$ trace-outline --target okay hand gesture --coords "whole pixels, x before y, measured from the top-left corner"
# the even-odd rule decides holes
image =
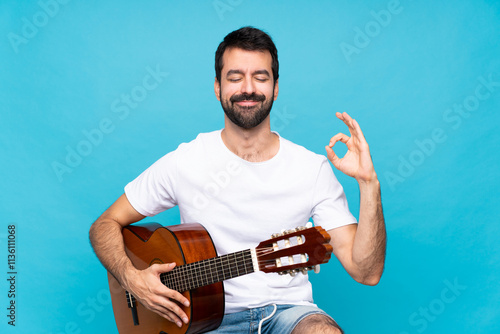
[[[345,112],[343,113],[336,112],[336,116],[346,124],[350,133],[350,137],[342,133],[339,133],[331,138],[329,145],[325,147],[328,158],[337,169],[349,176],[353,177],[359,182],[368,182],[377,180],[377,176],[375,172],[368,145],[358,123]],[[339,140],[346,145],[348,149],[347,153],[341,158],[338,157],[332,149]]]

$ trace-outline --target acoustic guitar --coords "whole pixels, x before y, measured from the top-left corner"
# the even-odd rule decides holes
[[[181,306],[191,321],[180,328],[173,323],[142,306],[133,296],[123,289],[115,278],[108,272],[108,279],[115,319],[120,334],[174,334],[199,333],[216,329],[221,323],[224,313],[224,294],[223,281],[229,279],[259,271],[267,273],[294,274],[313,269],[318,269],[320,264],[328,262],[332,251],[329,234],[322,227],[299,228],[272,235],[271,239],[262,242],[254,248],[220,256],[218,256],[210,236],[202,225],[195,223],[183,224],[165,227],[155,223],[132,225],[123,228],[123,236],[127,254],[136,268],[142,270],[156,263],[170,263],[174,261],[177,265],[172,271],[160,274],[161,281],[169,288],[180,292],[191,302],[189,307]]]

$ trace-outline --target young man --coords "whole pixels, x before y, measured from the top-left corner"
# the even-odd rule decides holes
[[[336,115],[348,126],[351,136],[340,133],[331,138],[326,150],[328,158],[337,169],[357,180],[360,188],[359,224],[349,211],[343,190],[334,175],[327,159],[286,140],[270,129],[270,110],[278,95],[278,74],[279,66],[276,47],[269,36],[260,30],[250,27],[244,27],[227,35],[217,49],[215,62],[216,76],[214,88],[225,114],[225,126],[223,130],[201,134],[192,142],[183,144],[159,160],[125,187],[125,192],[91,227],[90,238],[96,253],[103,264],[133,296],[148,308],[181,326],[189,320],[178,304],[188,305],[188,301],[181,294],[166,287],[159,280],[160,273],[172,270],[175,264],[154,265],[145,270],[137,270],[125,254],[121,231],[124,226],[178,205],[182,223],[197,222],[203,224],[211,235],[219,255],[254,247],[273,233],[303,225],[311,218],[330,233],[333,252],[350,275],[358,282],[370,285],[377,284],[382,274],[385,257],[385,230],[378,179],[373,166],[368,145],[357,122],[346,113]],[[225,281],[226,314],[217,333],[250,332],[259,322],[264,333],[342,333],[336,322],[313,304],[311,286],[306,275],[286,276],[258,272]],[[338,140],[346,144],[349,150],[343,158],[337,157],[332,148]],[[214,179],[222,175],[225,182],[214,183]]]

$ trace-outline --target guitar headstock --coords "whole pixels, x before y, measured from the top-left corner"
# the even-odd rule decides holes
[[[332,251],[332,247],[329,243],[330,239],[330,235],[321,227],[297,227],[296,229],[284,231],[281,233],[273,234],[271,239],[261,242],[255,249],[259,267],[259,270],[267,273],[274,272],[282,274],[290,274],[293,276],[299,271],[305,274],[307,270],[312,270],[319,271],[319,265],[328,262],[331,256]]]

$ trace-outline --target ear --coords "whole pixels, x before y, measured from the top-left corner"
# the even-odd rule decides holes
[[[275,102],[278,96],[279,90],[279,79],[277,79],[274,87],[274,100]]]
[[[219,101],[221,100],[220,93],[220,84],[216,77],[215,79],[214,86],[214,90],[216,97]]]

